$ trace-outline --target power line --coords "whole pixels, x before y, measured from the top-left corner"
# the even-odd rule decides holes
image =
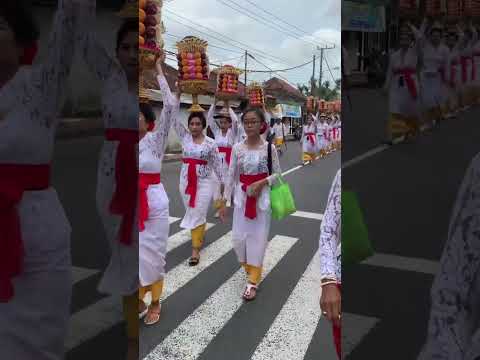
[[[261,65],[265,67],[271,71],[268,72],[275,73],[279,76],[278,77],[286,81],[290,85],[295,87],[297,85],[294,85],[287,79],[281,75],[277,73],[277,72],[266,65],[255,58],[252,58]]]
[[[229,49],[212,44],[209,42],[208,46],[214,48],[215,48],[226,51],[236,53],[243,54],[243,51],[236,50],[232,49]],[[165,33],[165,35],[179,39],[183,39],[184,37],[176,35],[174,35],[170,33]],[[173,19],[172,19],[172,20],[176,21]]]
[[[242,6],[235,3],[230,0],[225,0],[230,2],[230,4],[222,0],[217,0],[217,1],[230,8],[254,20],[267,26],[288,36],[293,38],[310,44],[316,46],[320,44],[303,39],[296,34],[286,31],[277,25],[275,25],[268,20],[267,22],[259,19],[266,19],[258,15],[253,15],[249,10]],[[230,5],[232,3],[240,9],[235,8]]]
[[[207,27],[200,24],[173,12],[170,10],[166,9],[164,11],[172,14],[177,17],[197,26],[205,29],[208,31],[207,35],[216,39],[222,42],[243,50],[248,49],[253,53],[259,54],[260,57],[274,59],[274,61],[279,61],[288,64],[287,60],[269,54],[261,50],[256,49],[247,44],[234,39],[226,35],[220,33]],[[199,32],[205,34],[205,32],[191,26],[185,24],[175,19],[171,19],[189,28]],[[227,39],[229,39],[230,42],[224,40],[214,36],[210,34],[210,32]],[[243,47],[230,43],[232,41],[239,44]]]
[[[250,0],[244,0],[262,11],[267,14],[291,27],[295,28],[297,31],[304,35],[306,35],[314,39],[316,38],[304,30],[298,27],[297,26],[286,21],[269,11],[265,9],[259,5]],[[320,40],[328,44],[328,43],[332,44],[331,42],[319,39]]]

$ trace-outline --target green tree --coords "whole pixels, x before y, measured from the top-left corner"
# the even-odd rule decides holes
[[[320,86],[318,86],[318,80],[314,79],[313,93],[312,91],[312,87],[306,84],[297,84],[298,89],[303,95],[308,96],[314,96],[329,101],[336,100],[340,98],[341,81],[340,79],[335,80],[335,84],[333,87],[331,82],[327,80]]]

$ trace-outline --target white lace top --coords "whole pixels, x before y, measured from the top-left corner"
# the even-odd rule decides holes
[[[62,96],[65,91],[73,57],[76,38],[83,32],[80,28],[85,20],[86,9],[90,5],[91,1],[84,2],[81,8],[76,8],[72,5],[72,1],[60,0],[58,6],[50,36],[47,55],[42,63],[31,67],[22,67],[13,78],[0,89],[0,163],[33,164],[47,164],[51,162],[55,137],[55,131],[59,121],[58,115]]]
[[[329,195],[327,205],[320,228],[319,250],[320,258],[320,268],[321,278],[333,279],[341,282],[341,168],[337,173],[334,179]]]
[[[255,175],[265,173],[269,174],[268,163],[268,142],[264,142],[256,149],[249,149],[245,143],[236,144],[233,149],[231,162],[225,184],[225,197],[228,201],[234,193],[235,207],[243,207],[246,200],[246,193],[241,189],[242,185],[240,181],[240,175]],[[271,187],[282,173],[278,154],[274,145],[272,145],[272,175],[267,178]],[[265,187],[259,197],[258,205],[261,210],[266,211],[270,211],[269,187]]]
[[[467,172],[457,198],[451,220],[448,238],[441,260],[439,272],[436,277],[431,291],[432,301],[427,343],[420,358],[424,360],[435,359],[444,360],[455,359],[476,360],[480,355],[480,227],[480,155],[477,155]]]
[[[197,165],[196,168],[198,180],[210,178],[213,171],[221,183],[224,184],[224,176],[222,170],[222,163],[218,148],[214,140],[209,137],[205,136],[204,140],[202,144],[196,144],[193,140],[192,136],[186,127],[181,122],[180,118],[176,116],[173,123],[175,131],[181,139],[183,158],[190,158],[207,161],[208,165]],[[188,180],[188,164],[183,163],[179,180],[185,184]]]
[[[153,131],[147,133],[139,142],[139,172],[144,173],[156,174],[161,172],[162,163],[168,138],[169,131],[171,127],[172,119],[173,118],[178,116],[179,108],[179,104],[177,100],[172,94],[166,79],[162,76],[158,76],[157,78],[164,101],[164,107],[160,115],[160,119],[156,121],[155,127]]]

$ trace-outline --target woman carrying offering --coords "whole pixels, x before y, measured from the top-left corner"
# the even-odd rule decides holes
[[[194,266],[198,265],[200,258],[200,251],[203,245],[206,228],[206,219],[209,207],[213,197],[215,179],[212,177],[216,175],[220,184],[221,192],[223,195],[223,187],[224,179],[222,163],[218,148],[214,140],[204,135],[204,131],[207,126],[207,121],[204,114],[193,112],[188,118],[188,129],[183,125],[178,117],[174,117],[174,127],[182,142],[183,158],[183,163],[181,171],[179,189],[186,209],[186,213],[180,225],[183,228],[191,231],[192,241],[192,255],[189,261],[189,266]]]
[[[302,157],[304,166],[305,165],[313,162],[316,156],[317,148],[317,138],[316,140],[317,132],[317,126],[315,118],[312,114],[309,114],[307,121],[303,128],[302,139],[301,137],[303,155]]]
[[[214,114],[216,106],[216,101],[211,105],[207,117],[207,124],[213,132],[216,144],[217,144],[221,159],[222,172],[225,178],[227,174],[231,159],[232,148],[237,141],[239,134],[238,118],[231,108],[228,108],[228,113],[225,108],[217,115]],[[217,178],[216,181],[214,195],[215,199],[220,199],[220,183]],[[217,208],[221,204],[216,204]]]
[[[144,322],[148,325],[153,325],[159,321],[161,308],[160,299],[163,290],[165,270],[165,262],[169,229],[169,201],[161,180],[160,173],[172,119],[178,116],[179,104],[170,91],[168,84],[164,76],[161,64],[164,60],[164,56],[157,61],[158,82],[161,90],[164,107],[159,121],[155,125],[155,114],[150,104],[140,103],[139,126],[139,134],[140,138],[139,147],[139,278],[140,282],[139,297],[139,311],[142,316],[146,314]],[[152,292],[152,301],[148,309],[143,300],[147,291]]]
[[[269,156],[268,143],[261,138],[261,129],[266,120],[264,112],[260,109],[249,109],[243,114],[242,121],[247,137],[245,141],[234,146],[232,154],[232,160],[226,181],[225,198],[229,200],[234,193],[233,234],[233,244],[238,260],[247,273],[248,279],[243,298],[248,301],[255,299],[257,287],[261,279],[263,262],[268,242],[271,217],[269,190],[281,173],[279,159],[274,145],[270,145],[271,157],[271,164],[269,164]],[[225,208],[221,208],[221,212],[225,213]]]
[[[97,179],[97,207],[111,251],[110,260],[101,280],[98,288],[101,293],[122,297],[129,341],[129,356],[135,357],[135,352],[138,352],[138,318],[139,256],[138,239],[139,233],[136,220],[138,177],[137,153],[139,138],[138,118],[139,114],[138,91],[138,19],[126,19],[118,29],[115,47],[115,55],[111,55],[96,39],[96,32],[92,30],[85,33],[81,44],[84,58],[91,71],[101,83],[102,113],[105,131],[105,140],[100,154]],[[89,29],[95,29],[95,11],[89,18]]]
[[[418,134],[420,126],[419,121],[420,108],[419,107],[419,80],[417,74],[417,69],[419,62],[418,52],[417,48],[411,46],[413,39],[412,33],[408,26],[402,26],[400,30],[399,39],[400,48],[390,56],[389,66],[384,87],[385,94],[389,95],[389,116],[387,128],[387,143],[394,143],[399,140],[413,138]]]
[[[93,1],[59,0],[44,61],[32,66],[37,48],[38,32],[31,14],[22,1],[5,0],[0,2],[0,88],[0,352],[1,359],[38,360],[59,360],[64,358],[66,335],[68,331],[72,285],[70,240],[71,228],[56,191],[50,184],[51,164],[62,96],[65,92],[74,53],[74,45],[77,39],[84,31],[84,24]]]

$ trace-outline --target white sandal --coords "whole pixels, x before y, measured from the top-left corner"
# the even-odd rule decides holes
[[[248,283],[243,294],[243,299],[246,301],[251,301],[255,300],[257,293],[258,286],[250,283]],[[250,298],[252,289],[255,289],[255,296],[252,298]]]

